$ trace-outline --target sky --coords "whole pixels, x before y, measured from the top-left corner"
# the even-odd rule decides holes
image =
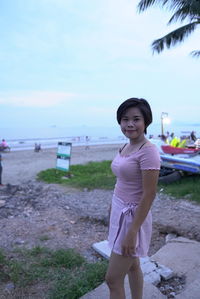
[[[162,112],[167,112],[172,122],[178,122],[199,123],[200,100],[199,91],[200,59],[193,58],[188,54],[193,50],[198,50],[200,30],[196,30],[184,43],[170,50],[157,54],[152,55],[151,45],[152,41],[166,34],[181,24],[166,25],[172,13],[153,7],[140,15],[137,10],[138,1],[134,0],[10,0],[0,0],[0,37],[0,128],[15,127],[46,127],[54,125],[59,127],[76,126],[116,126],[116,111],[121,102],[131,97],[142,97],[148,100],[152,108],[155,123],[159,123]]]

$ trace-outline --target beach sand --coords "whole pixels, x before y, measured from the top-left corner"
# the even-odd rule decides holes
[[[52,148],[50,149],[44,149],[40,152],[34,152],[33,150],[17,151],[13,151],[6,153],[2,153],[2,167],[3,165],[2,182],[4,184],[18,184],[26,182],[26,181],[36,179],[37,173],[43,170],[56,167],[56,156],[57,148]],[[95,161],[112,160],[116,154],[121,144],[98,145],[92,146],[87,149],[83,146],[77,147],[79,146],[72,147],[71,158],[71,164],[82,164],[86,163],[90,161]]]

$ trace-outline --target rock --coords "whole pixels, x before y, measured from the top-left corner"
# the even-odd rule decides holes
[[[146,262],[148,263],[141,264],[141,268],[144,274],[145,275],[150,273],[156,270],[156,266],[155,263],[151,262]]]
[[[177,235],[172,233],[168,234],[167,234],[165,239],[166,243],[167,243],[173,239],[177,238]]]
[[[6,284],[5,289],[6,292],[10,293],[14,290],[15,286],[14,283],[10,282]]]
[[[160,265],[159,263],[158,268],[156,271],[161,275],[161,277],[165,280],[167,280],[173,277],[174,274],[172,270],[167,267],[163,265]]]
[[[170,294],[170,298],[175,298],[176,294],[175,292],[170,292],[169,296]]]
[[[160,275],[155,271],[154,271],[150,273],[149,274],[144,276],[144,280],[147,282],[151,283],[156,286],[157,285],[160,283],[161,279]]]
[[[4,206],[5,206],[6,202],[5,200],[0,200],[0,208]]]
[[[64,209],[69,210],[70,208],[70,207],[66,205],[66,206],[63,207]]]
[[[66,176],[64,176],[60,178],[63,180],[68,180],[70,178]]]
[[[150,257],[146,256],[147,257],[141,257],[140,259],[140,263],[141,265],[150,261]]]
[[[21,245],[25,243],[25,241],[23,240],[16,240],[15,243],[17,245]]]

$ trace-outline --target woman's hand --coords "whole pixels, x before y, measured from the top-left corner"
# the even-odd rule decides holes
[[[135,254],[136,252],[136,245],[137,237],[137,233],[135,233],[131,231],[129,231],[124,239],[122,243],[122,255],[125,256],[131,256]]]

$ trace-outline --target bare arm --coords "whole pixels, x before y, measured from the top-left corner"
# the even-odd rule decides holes
[[[157,185],[159,173],[159,170],[143,170],[142,172],[143,192],[141,203],[139,205],[136,211],[132,227],[131,226],[131,231],[137,233],[145,219],[150,209],[154,199],[156,195]]]

